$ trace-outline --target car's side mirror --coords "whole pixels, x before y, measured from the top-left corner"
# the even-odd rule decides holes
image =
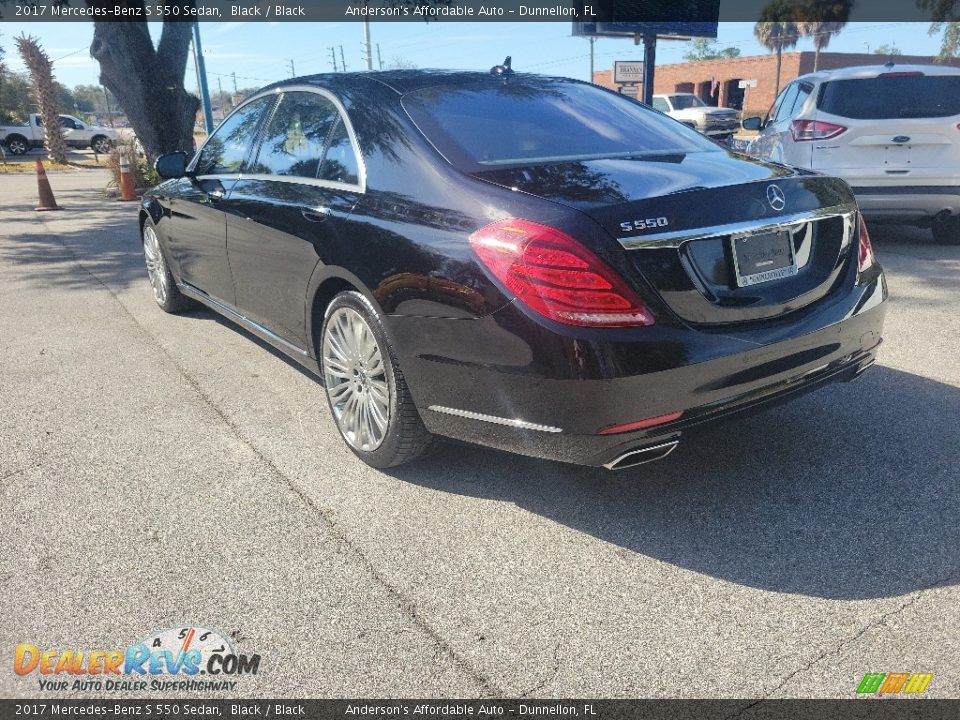
[[[758,131],[762,129],[763,125],[763,120],[758,116],[753,116],[742,119],[742,128],[749,131]]]
[[[187,174],[186,170],[187,160],[186,152],[181,151],[160,155],[156,161],[154,166],[157,173],[162,179],[174,179],[183,177]]]

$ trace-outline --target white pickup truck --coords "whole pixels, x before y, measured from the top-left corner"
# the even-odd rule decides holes
[[[739,113],[731,108],[709,106],[697,96],[690,93],[672,93],[653,95],[653,107],[710,137],[717,139],[726,139],[739,130]]]
[[[82,148],[92,148],[96,153],[104,154],[109,152],[116,138],[116,132],[111,128],[88,124],[71,115],[59,115],[66,144],[71,147]],[[42,147],[44,142],[42,119],[39,114],[34,113],[29,116],[27,123],[22,125],[0,126],[0,143],[13,155],[22,155],[32,148]]]

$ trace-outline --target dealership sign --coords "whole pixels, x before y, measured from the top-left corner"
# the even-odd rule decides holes
[[[639,84],[643,82],[644,68],[644,61],[614,61],[614,83],[619,84]]]

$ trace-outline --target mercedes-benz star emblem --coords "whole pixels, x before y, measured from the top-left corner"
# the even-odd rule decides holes
[[[784,209],[786,205],[786,199],[784,193],[778,185],[772,184],[767,187],[767,196],[768,202],[772,209],[776,211],[780,211]]]

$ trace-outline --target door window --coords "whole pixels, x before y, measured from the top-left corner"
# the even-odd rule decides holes
[[[665,113],[669,112],[670,108],[668,102],[663,98],[653,97],[653,107],[657,110]]]
[[[798,94],[798,83],[793,83],[785,89],[778,103],[772,122],[776,123],[789,118]]]
[[[328,148],[324,157],[319,176],[321,179],[349,184],[358,184],[358,168],[357,159],[343,120],[339,118],[332,133]]]
[[[339,120],[337,109],[329,99],[316,93],[306,92],[290,92],[284,94],[266,130],[252,173],[317,179],[320,165],[328,139]]]
[[[215,131],[203,147],[194,165],[194,171],[198,176],[209,175],[238,174],[254,142],[264,111],[268,109],[275,99],[272,95],[256,99],[242,107],[228,117]]]

